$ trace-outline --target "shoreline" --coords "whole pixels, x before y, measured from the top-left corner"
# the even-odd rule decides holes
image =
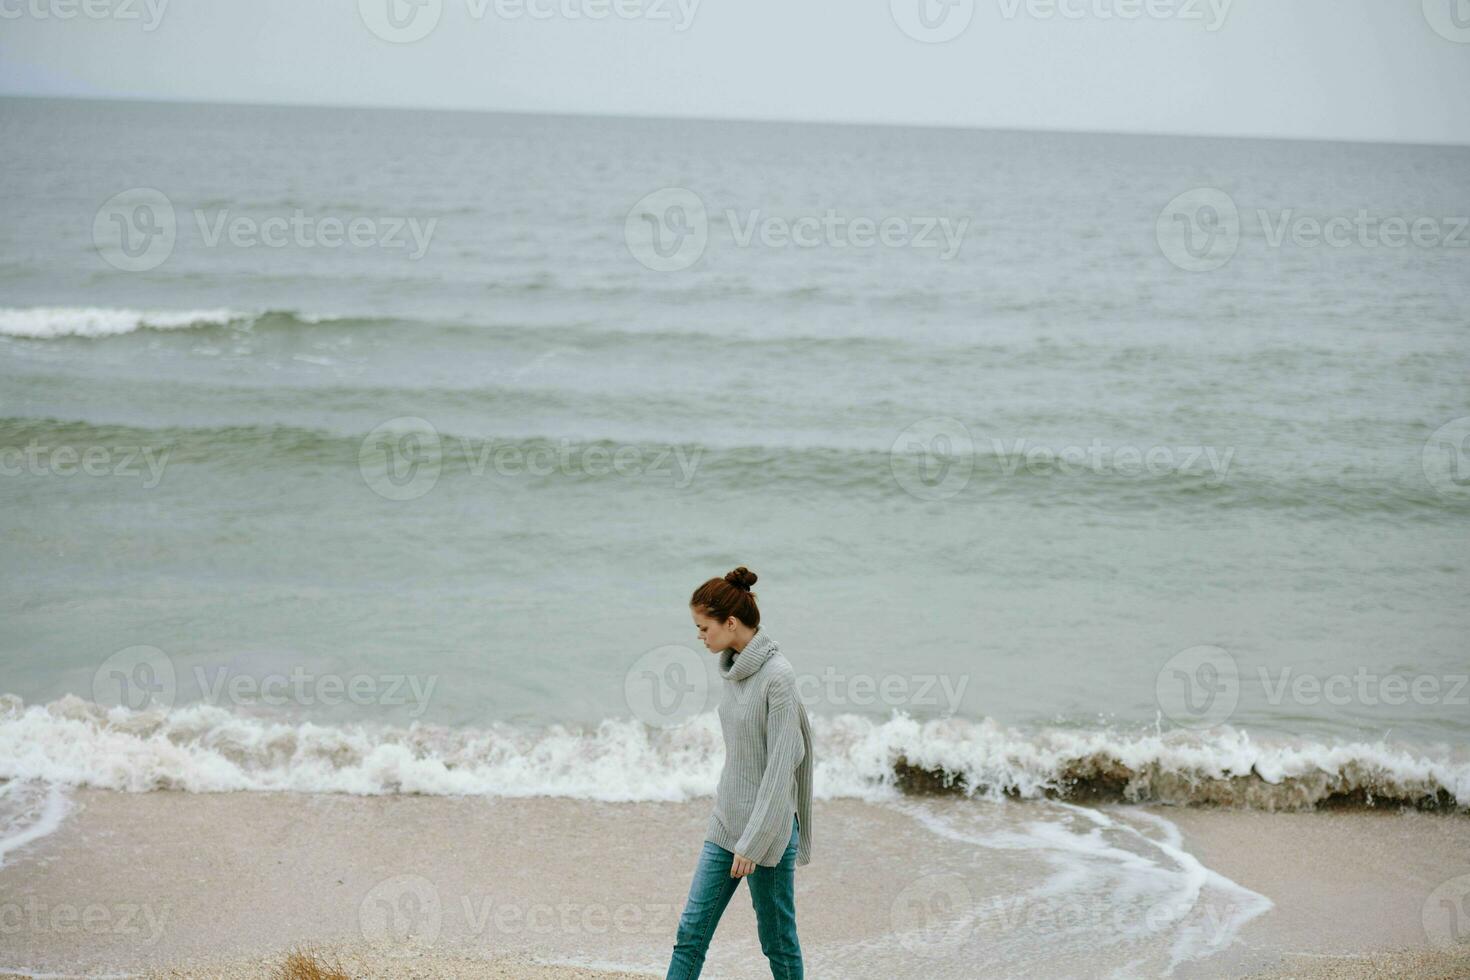
[[[318,944],[311,949],[327,963],[341,966],[351,977],[370,977],[385,980],[422,980],[429,977],[452,976],[466,980],[657,980],[665,975],[661,972],[629,972],[602,966],[549,962],[525,956],[472,956],[428,947],[410,948],[363,944]],[[1470,975],[1470,952],[1402,948],[1341,956],[1286,956],[1276,967],[1240,976],[1240,980],[1457,980]],[[253,980],[270,975],[290,950],[275,949],[233,959],[180,962],[128,976],[134,980]],[[47,974],[0,972],[0,980],[34,980]]]
[[[318,947],[325,960],[342,966],[351,976],[401,980],[437,976],[452,976],[469,980],[660,980],[664,972],[630,972],[598,966],[545,962],[521,956],[475,957],[427,948],[410,948],[368,944]],[[1347,956],[1287,956],[1274,968],[1241,976],[1241,980],[1452,980],[1470,975],[1470,951],[1432,950],[1401,948]],[[138,980],[254,980],[265,975],[282,961],[285,951],[277,950],[231,961],[194,964],[178,964],[140,974]],[[0,972],[0,980],[23,977]]]
[[[263,977],[288,950],[306,945],[333,951],[371,977],[456,976],[537,980],[664,975],[709,803],[601,803],[572,799],[161,792],[71,791],[69,812],[59,829],[12,852],[0,872],[0,924],[7,934],[1,968],[74,976]],[[1092,976],[1133,965],[1131,975],[1215,978],[1450,977],[1470,975],[1466,949],[1438,948],[1425,929],[1427,903],[1436,888],[1470,876],[1470,822],[1448,814],[1327,812],[1292,813],[1150,806],[1087,808],[1062,804],[931,799],[881,804],[843,799],[816,801],[813,863],[797,871],[798,912],[808,973],[816,977],[964,979],[980,959],[998,976]],[[748,896],[737,893],[721,921],[703,974],[713,980],[768,977]],[[1190,915],[1124,943],[1115,941],[1116,895],[1156,889],[1128,930],[1185,896]]]

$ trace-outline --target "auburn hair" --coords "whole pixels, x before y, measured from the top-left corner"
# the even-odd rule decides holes
[[[760,616],[755,594],[750,590],[757,580],[757,575],[744,566],[739,566],[722,577],[709,579],[695,590],[690,601],[691,606],[703,614],[722,623],[732,615],[746,625],[753,628],[759,626]]]

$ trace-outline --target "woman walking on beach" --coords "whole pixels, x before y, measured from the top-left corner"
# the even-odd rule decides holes
[[[666,980],[692,980],[699,976],[714,929],[742,878],[747,878],[758,925],[759,941],[776,980],[801,980],[804,976],[794,905],[794,868],[810,862],[813,755],[808,717],[796,691],[794,670],[773,639],[759,628],[760,615],[751,589],[758,576],[741,565],[723,577],[710,579],[694,591],[689,606],[702,643],[718,657],[723,689],[718,709],[726,756],[705,838],[682,915]]]

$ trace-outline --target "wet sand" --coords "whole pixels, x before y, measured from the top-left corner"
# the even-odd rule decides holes
[[[664,974],[707,814],[707,804],[609,804],[569,800],[271,794],[118,793],[86,790],[72,793],[73,810],[58,831],[12,854],[0,874],[1,969],[80,975],[266,976],[285,951],[300,945],[330,946],[360,976],[542,978]],[[1470,876],[1470,820],[1462,815],[1262,812],[1152,807],[1109,810],[1123,823],[1131,812],[1157,814],[1177,825],[1185,852],[1237,885],[1270,899],[1271,909],[1248,920],[1224,952],[1178,964],[1177,977],[1466,977],[1467,931],[1445,917],[1461,876]],[[813,863],[797,870],[797,906],[808,977],[971,977],[978,961],[988,976],[1097,976],[1134,964],[1137,976],[1158,975],[1176,936],[1117,951],[1069,945],[1069,936],[1017,920],[1006,932],[977,928],[956,939],[939,888],[959,882],[976,903],[1043,882],[1047,868],[1027,849],[989,849],[938,834],[920,818],[968,819],[988,806],[991,825],[1021,831],[1043,813],[1027,804],[935,799],[892,806],[845,800],[817,800]],[[747,889],[740,889],[720,923],[703,975],[713,980],[770,977],[759,947]]]
[[[1272,967],[1247,974],[1254,980],[1359,980],[1399,978],[1470,979],[1470,913],[1463,897],[1470,893],[1470,820],[1463,815],[1366,811],[1286,813],[1170,808],[1165,813],[1180,829],[1192,853],[1207,866],[1272,898],[1275,907],[1247,928],[1240,946],[1274,958]],[[1457,895],[1462,922],[1452,926],[1453,913],[1443,902]],[[1241,955],[1239,961],[1260,960],[1260,955]]]

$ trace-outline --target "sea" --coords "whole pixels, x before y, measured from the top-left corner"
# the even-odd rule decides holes
[[[714,657],[699,643],[687,602],[698,585],[743,564],[756,572],[762,625],[792,664],[813,726],[816,797],[906,806],[931,793],[1027,808],[1084,851],[1103,817],[1091,803],[1470,810],[1470,147],[394,110],[7,98],[0,113],[0,858],[61,825],[75,788],[572,798],[616,803],[710,798],[723,761]],[[1154,829],[1159,859],[1178,842],[1164,822]]]

